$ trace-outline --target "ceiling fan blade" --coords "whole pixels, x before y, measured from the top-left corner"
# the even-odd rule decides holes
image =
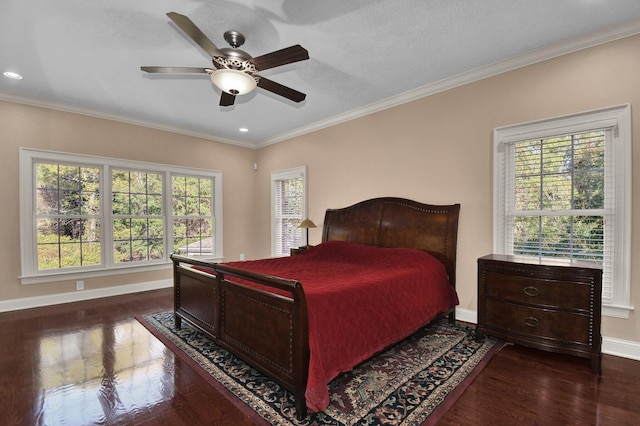
[[[279,66],[291,63],[309,59],[308,51],[299,45],[295,45],[260,56],[251,59],[250,61],[255,65],[257,70],[260,71]]]
[[[219,105],[222,106],[231,106],[234,104],[236,96],[223,91],[221,96]]]
[[[166,15],[184,32],[206,52],[211,56],[225,56],[189,18],[183,15],[174,12],[170,12]]]
[[[194,73],[207,73],[212,70],[206,68],[186,67],[170,67],[148,66],[142,66],[140,70],[150,73],[171,73],[175,74]]]
[[[301,102],[306,98],[306,94],[300,92],[288,87],[265,78],[254,74],[254,77],[259,77],[257,84],[257,86],[276,94],[282,96],[295,102]]]

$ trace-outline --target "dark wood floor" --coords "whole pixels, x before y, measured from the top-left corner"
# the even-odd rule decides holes
[[[64,425],[115,424],[174,425],[188,424],[241,426],[254,423],[149,333],[134,319],[134,315],[172,308],[172,292],[168,289],[130,295],[0,314],[0,425]],[[440,425],[624,425],[640,424],[640,362],[606,355],[603,359],[603,374],[600,378],[591,374],[588,360],[556,355],[514,346],[507,346],[499,352],[441,421]]]

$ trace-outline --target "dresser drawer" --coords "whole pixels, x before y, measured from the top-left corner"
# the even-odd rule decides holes
[[[562,307],[568,309],[590,310],[591,288],[588,284],[560,281],[545,280],[514,275],[508,275],[493,271],[485,271],[484,291],[486,296],[547,307]]]
[[[601,313],[602,265],[592,262],[556,259],[549,259],[497,254],[492,254],[478,258],[478,319],[475,338],[480,339],[486,333],[516,343],[543,350],[590,358],[593,372],[601,375]]]
[[[493,299],[486,298],[486,327],[512,332],[560,340],[568,342],[573,342],[591,344],[590,333],[591,327],[589,315],[563,311],[557,311],[515,304]]]

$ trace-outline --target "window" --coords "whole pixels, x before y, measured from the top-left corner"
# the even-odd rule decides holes
[[[101,264],[101,254],[100,239],[101,235],[100,168],[88,166],[58,164],[36,161],[34,165],[35,171],[35,215],[37,267],[40,271],[97,265]]]
[[[113,251],[113,262],[117,264],[129,262],[141,262],[155,260],[162,260],[164,256],[164,231],[165,223],[163,215],[163,193],[162,174],[150,172],[113,169],[111,173],[111,195],[113,220],[112,225],[114,246]]]
[[[513,179],[506,181],[507,193],[513,194],[513,200],[509,200],[508,222],[513,231],[508,236],[507,246],[515,254],[603,261],[605,225],[613,222],[608,218],[612,210],[610,205],[605,205],[605,130],[601,129],[585,133],[565,135],[514,143],[512,147],[513,153]]]
[[[215,232],[215,219],[213,205],[214,179],[209,177],[196,177],[180,175],[173,175],[172,180],[172,194],[174,251],[180,254],[190,256],[212,256],[217,252],[214,238]]]
[[[305,235],[298,226],[306,215],[306,166],[293,169],[273,172],[271,177],[272,185],[272,256],[282,256],[289,255],[292,248],[307,244]]]
[[[597,261],[603,264],[603,314],[626,318],[630,309],[630,240],[631,128],[630,105],[500,128],[494,130],[494,251],[498,253]]]
[[[22,283],[40,282],[77,277],[79,273],[88,276],[107,275],[117,269],[137,267],[151,268],[164,267],[169,261],[169,254],[175,252],[185,255],[221,259],[221,234],[215,230],[221,228],[221,174],[217,172],[106,158],[25,149],[21,149],[21,211]]]

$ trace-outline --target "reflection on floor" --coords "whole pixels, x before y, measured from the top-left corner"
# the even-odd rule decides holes
[[[173,396],[172,373],[164,365],[167,358],[166,348],[135,320],[131,319],[116,324],[112,327],[96,326],[84,330],[63,332],[42,336],[39,341],[38,357],[33,360],[39,365],[34,365],[34,377],[40,390],[36,398],[36,407],[42,407],[42,416],[39,420],[46,424],[59,424],[65,421],[77,425],[104,423],[106,419],[117,417],[123,413],[139,410],[149,410],[162,401],[171,400]]]
[[[255,424],[240,412],[227,398],[219,393],[161,343],[135,319],[136,314],[172,309],[172,289],[163,290],[0,314],[0,425],[36,425],[151,424],[179,425],[184,424],[249,425]]]
[[[135,315],[173,309],[173,289],[155,291],[28,310],[0,313],[0,425],[146,425],[220,425],[246,426],[255,424],[228,397],[220,393],[162,344],[134,319]],[[603,355],[603,376],[593,376],[588,359],[556,354],[510,345],[500,351],[437,425],[536,425],[577,424],[636,425],[640,416],[640,362],[609,355]]]

